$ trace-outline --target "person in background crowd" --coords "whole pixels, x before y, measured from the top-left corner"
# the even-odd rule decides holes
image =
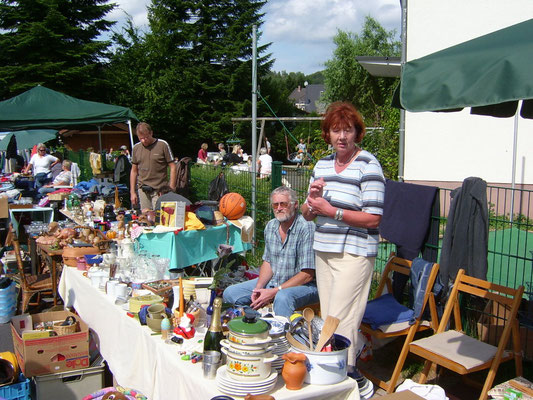
[[[265,178],[269,176],[270,176],[272,169],[272,158],[268,153],[267,155],[267,150],[264,146],[260,150],[260,155],[257,161],[257,170],[260,174],[260,178]]]
[[[128,156],[129,152],[127,146],[124,145],[119,148],[121,152],[115,161],[114,176],[114,183],[119,184],[123,184],[130,188],[130,184],[131,164]]]
[[[220,159],[223,159],[226,154],[226,152],[225,148],[224,143],[219,143],[218,146],[219,153],[220,155]]]
[[[69,160],[65,160],[61,163],[62,167],[62,172],[57,175],[51,184],[48,184],[39,188],[38,193],[40,198],[44,196],[49,193],[51,193],[57,190],[56,186],[70,186],[72,183],[72,177],[71,170],[72,162]]]
[[[385,181],[380,163],[373,155],[358,146],[365,134],[365,126],[359,113],[352,104],[345,102],[335,102],[329,106],[322,122],[322,136],[325,142],[333,146],[336,152],[316,162],[310,182],[307,200],[302,206],[302,214],[307,221],[316,220],[316,228],[313,247],[316,255],[317,283],[320,299],[321,315],[337,317],[341,320],[336,332],[348,338],[352,342],[348,355],[349,375],[358,381],[361,398],[370,398],[373,393],[373,384],[357,371],[356,362],[364,344],[364,340],[359,332],[359,327],[366,307],[379,240],[378,227],[383,213]]]
[[[304,153],[305,155],[306,149],[306,145],[303,138],[300,138],[299,142],[296,147],[298,153]]]
[[[39,189],[43,186],[52,181],[51,172],[51,167],[60,162],[59,159],[53,156],[46,153],[47,149],[43,143],[39,143],[37,146],[37,153],[32,156],[27,166],[24,171],[24,173],[29,173],[33,168],[33,172],[35,181],[35,189]]]
[[[271,146],[270,142],[269,142],[267,137],[265,135],[265,146],[267,150],[267,154],[270,154],[271,152]]]
[[[172,190],[175,190],[176,178],[176,166],[172,152],[167,142],[161,139],[154,138],[152,128],[145,122],[140,122],[136,128],[136,134],[139,140],[133,148],[132,155],[132,166],[130,176],[130,196],[132,205],[140,204],[142,210],[147,209],[153,209],[158,198],[160,188],[166,185],[170,186]],[[170,177],[167,176],[167,168],[170,172]]]
[[[228,157],[228,161],[229,163],[238,164],[242,163],[244,160],[242,156],[243,151],[240,145],[234,145],[232,150],[232,154],[231,152]]]
[[[208,154],[207,155],[208,144],[206,143],[202,143],[201,147],[198,152],[197,159],[197,163],[203,164],[207,164],[207,160]]]
[[[315,257],[312,249],[313,235],[315,228],[314,223],[306,221],[298,212],[299,207],[296,192],[288,187],[282,186],[275,189],[271,194],[271,204],[276,217],[268,222],[264,232],[265,248],[258,278],[230,286],[223,293],[224,301],[237,306],[249,305],[255,309],[259,309],[273,302],[274,314],[290,317],[296,309],[318,302],[318,293],[315,282]]]
[[[58,151],[55,152],[51,154],[59,160],[59,162],[55,164],[50,168],[51,172],[52,180],[53,180],[63,171],[63,167],[62,163],[63,159],[63,155]]]

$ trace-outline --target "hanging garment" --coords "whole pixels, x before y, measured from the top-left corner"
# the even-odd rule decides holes
[[[457,188],[450,193],[452,200],[442,246],[440,264],[440,271],[443,284],[447,287],[449,280],[454,281],[459,268],[465,269],[467,275],[486,280],[488,264],[487,256],[488,250],[488,220],[487,185],[485,181],[476,177],[469,177],[464,180],[461,188]]]

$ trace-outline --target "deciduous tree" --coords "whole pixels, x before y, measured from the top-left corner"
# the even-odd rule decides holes
[[[394,40],[395,31],[386,31],[377,21],[367,16],[361,34],[339,31],[334,40],[336,47],[333,58],[327,61],[324,73],[326,90],[324,99],[328,102],[340,100],[352,102],[360,111],[367,126],[383,127],[383,130],[370,131],[363,142],[363,147],[375,154],[380,161],[387,177],[395,179],[398,173],[398,142],[399,114],[398,110],[392,110],[390,105],[394,90],[398,82],[397,78],[383,78],[370,75],[356,60],[356,56],[398,56],[400,51],[400,43]]]

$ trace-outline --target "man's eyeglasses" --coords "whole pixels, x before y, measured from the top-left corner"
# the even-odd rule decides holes
[[[38,149],[38,151],[46,151],[46,149]]]
[[[291,203],[289,202],[278,202],[276,203],[272,203],[272,208],[275,209],[279,208],[279,207],[283,208],[287,208]]]

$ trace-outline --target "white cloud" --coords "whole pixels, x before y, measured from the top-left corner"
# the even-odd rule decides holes
[[[263,24],[260,29],[262,35],[259,44],[273,42],[269,49],[275,59],[274,70],[279,71],[312,73],[324,68],[324,64],[331,56],[334,49],[333,38],[339,29],[356,33],[360,32],[366,16],[370,15],[380,23],[387,30],[396,29],[399,36],[401,15],[399,0],[268,0],[262,11],[265,15]],[[126,20],[125,11],[132,16],[136,26],[147,27],[147,10],[150,0],[115,0],[119,7],[107,18],[121,22]]]
[[[307,74],[315,72],[324,68],[324,64],[331,56],[334,49],[333,38],[338,30],[348,31],[356,33],[360,32],[366,16],[370,15],[388,30],[396,29],[399,36],[401,13],[399,0],[271,0],[264,6],[264,23],[261,27],[262,34],[261,43],[273,42],[270,49],[275,59],[274,70],[292,72],[300,71]]]
[[[133,19],[134,24],[139,27],[143,27],[148,25],[147,12],[147,8],[151,1],[148,0],[115,0],[117,7],[109,14],[108,19],[114,20],[118,21],[118,25],[124,22],[127,18],[126,13],[130,15]]]

